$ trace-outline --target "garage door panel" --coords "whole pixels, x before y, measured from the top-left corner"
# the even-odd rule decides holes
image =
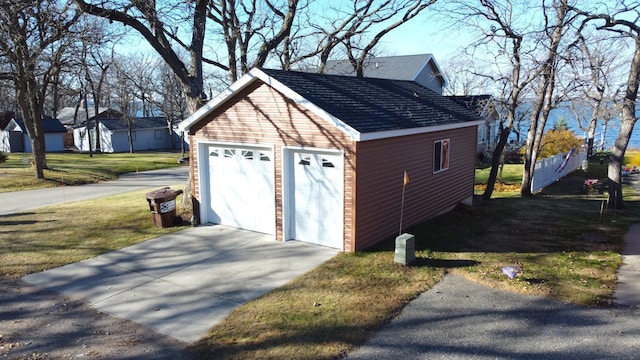
[[[341,155],[312,152],[294,152],[292,164],[292,207],[292,237],[297,240],[310,242],[331,247],[342,248],[343,240],[343,168]]]
[[[222,224],[271,234],[275,234],[275,212],[274,175],[272,150],[263,148],[219,146],[211,146],[210,151],[209,171],[210,177],[210,221]]]

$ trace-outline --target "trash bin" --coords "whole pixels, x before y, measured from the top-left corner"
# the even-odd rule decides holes
[[[168,187],[166,187],[161,189],[155,190],[146,194],[146,198],[150,208],[153,224],[159,227],[169,227],[175,225],[176,215],[176,197],[184,192],[181,190],[172,190]]]

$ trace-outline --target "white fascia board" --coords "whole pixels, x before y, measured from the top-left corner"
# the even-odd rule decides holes
[[[425,127],[405,129],[386,131],[377,132],[361,134],[360,138],[355,141],[361,141],[376,140],[395,137],[412,135],[452,130],[462,128],[483,125],[485,122],[481,119],[476,121],[466,122]]]
[[[243,89],[253,82],[256,78],[251,71],[242,77],[205,104],[188,117],[178,124],[177,128],[182,132],[189,131],[190,127],[199,121],[204,117],[216,109],[234,94]]]

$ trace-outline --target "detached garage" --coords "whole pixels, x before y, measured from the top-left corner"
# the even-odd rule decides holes
[[[404,170],[412,181],[406,188],[403,225],[411,226],[451,209],[460,202],[471,202],[473,195],[476,127],[483,122],[474,113],[434,92],[411,81],[351,77],[265,69],[254,69],[179,125],[182,130],[189,131],[194,212],[201,223],[218,223],[270,234],[277,240],[298,240],[350,251],[358,251],[397,234]]]

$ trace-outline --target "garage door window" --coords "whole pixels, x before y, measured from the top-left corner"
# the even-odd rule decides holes
[[[301,155],[301,159],[298,164],[300,165],[307,166],[311,164],[311,157],[308,155]]]
[[[247,160],[253,160],[254,158],[254,152],[249,150],[243,150],[242,153],[242,157]]]
[[[322,166],[325,167],[331,168],[335,168],[335,165],[330,161],[324,158],[322,160]]]

